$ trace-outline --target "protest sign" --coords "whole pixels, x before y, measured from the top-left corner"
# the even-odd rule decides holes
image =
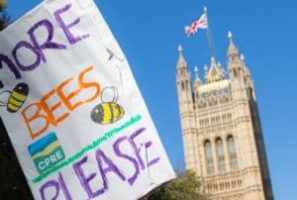
[[[0,113],[27,180],[35,199],[48,200],[62,199],[71,200],[83,200],[87,199],[112,200],[120,199],[129,200],[137,199],[163,183],[175,177],[174,173],[134,78],[126,58],[120,48],[93,0],[49,0],[42,3],[10,26],[0,34]]]

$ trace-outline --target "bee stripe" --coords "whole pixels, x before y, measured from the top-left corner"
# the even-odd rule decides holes
[[[118,118],[122,117],[121,114],[121,108],[119,104],[116,104],[117,108],[117,114]]]
[[[27,97],[24,95],[18,92],[14,91],[12,93],[12,97],[13,97],[18,100],[21,101],[25,101]]]
[[[114,120],[114,110],[112,104],[114,103],[110,103],[108,104],[109,106],[111,116],[109,122],[110,123],[112,123]]]
[[[103,105],[102,103],[104,113],[103,116],[103,123],[106,124],[110,122],[111,118],[111,111],[109,105],[109,103],[104,103]]]
[[[9,103],[16,105],[14,106],[19,106],[20,107],[23,103],[23,102],[16,99],[12,97],[12,98],[9,99]]]
[[[122,107],[119,108],[120,116],[123,117],[124,115],[124,111]]]
[[[116,103],[114,103],[113,106],[114,112],[113,112],[116,119],[113,120],[116,121],[119,119],[120,114],[119,109],[119,105]]]
[[[13,111],[16,111],[21,107],[17,106],[14,105],[10,103],[6,106]]]
[[[103,123],[104,125],[104,109],[103,105],[101,105],[99,106],[97,112],[98,110],[98,115],[99,116],[95,117],[98,121],[99,123]]]

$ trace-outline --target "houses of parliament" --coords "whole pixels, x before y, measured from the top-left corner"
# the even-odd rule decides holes
[[[214,57],[211,57],[210,66],[205,68],[205,82],[200,78],[196,69],[195,77],[192,81],[187,62],[184,56],[182,47],[178,48],[179,56],[177,64],[177,75],[176,79],[178,94],[178,99],[186,165],[186,170],[193,170],[202,180],[204,190],[209,193],[211,200],[274,200],[268,166],[260,122],[255,91],[255,87],[249,70],[245,63],[244,57],[239,54],[239,50],[234,43],[232,34],[229,32],[229,46],[227,50],[227,64],[228,72],[225,72],[221,64],[216,61]]]

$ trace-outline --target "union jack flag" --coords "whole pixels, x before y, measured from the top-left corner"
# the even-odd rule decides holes
[[[187,37],[188,37],[194,34],[198,31],[199,27],[201,29],[207,29],[208,27],[207,21],[207,17],[206,13],[203,13],[201,17],[197,20],[193,22],[190,26],[186,26],[185,29],[185,33]]]

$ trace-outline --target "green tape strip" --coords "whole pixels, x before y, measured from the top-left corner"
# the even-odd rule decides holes
[[[65,161],[54,166],[39,176],[32,179],[32,183],[37,183],[48,177],[50,174],[54,173],[59,170],[69,165],[80,158],[86,153],[98,147],[104,142],[105,142],[111,138],[125,129],[129,127],[137,122],[141,119],[141,116],[139,115],[135,115],[137,116],[131,117],[131,119],[122,125],[107,132],[101,137],[96,140],[91,144],[85,147],[77,153],[70,157]]]

